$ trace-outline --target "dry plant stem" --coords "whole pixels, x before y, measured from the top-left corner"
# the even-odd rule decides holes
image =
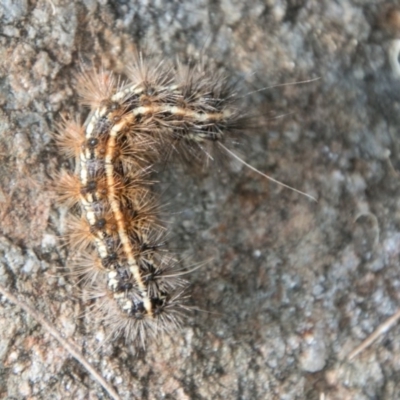
[[[400,318],[400,308],[396,313],[389,318],[383,323],[368,337],[348,355],[347,359],[350,361],[352,360],[359,354],[368,347],[382,335],[386,333],[390,329],[395,325]]]
[[[81,365],[85,367],[94,380],[102,386],[112,399],[117,400],[121,399],[117,393],[105,380],[101,375],[86,359],[74,344],[65,339],[61,335],[50,322],[46,320],[44,316],[43,316],[29,305],[19,299],[8,291],[0,284],[0,293],[8,300],[21,308],[39,323],[66,349],[68,353],[76,359]]]

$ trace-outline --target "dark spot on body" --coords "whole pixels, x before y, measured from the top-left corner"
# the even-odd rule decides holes
[[[92,180],[88,182],[86,188],[88,192],[92,192],[96,190],[97,186],[97,182]]]
[[[115,102],[114,102],[110,104],[109,109],[111,111],[115,111],[119,109],[121,107],[119,103]]]
[[[101,218],[99,219],[98,219],[94,225],[97,229],[101,230],[102,229],[106,226],[106,222],[105,218]]]
[[[116,253],[111,253],[111,254],[104,258],[102,258],[101,262],[103,267],[109,269],[111,265],[117,266],[117,258],[118,258]]]
[[[167,297],[165,296],[161,296],[156,298],[151,298],[151,303],[154,315],[157,316],[161,314],[164,311],[167,300]]]
[[[87,146],[92,149],[96,147],[97,146],[99,142],[97,138],[91,138],[87,140]]]
[[[145,317],[146,313],[145,307],[144,306],[143,301],[137,301],[135,302],[134,302],[132,307],[130,311],[130,315],[134,317],[139,320],[143,319]]]
[[[86,186],[81,187],[80,191],[81,195],[85,196],[86,194],[90,193],[94,193],[96,190],[97,185],[96,181],[89,181]],[[93,199],[93,201],[96,201],[96,199]]]

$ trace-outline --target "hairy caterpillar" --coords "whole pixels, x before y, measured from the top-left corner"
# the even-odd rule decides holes
[[[211,70],[205,62],[190,66],[179,63],[173,64],[152,59],[145,61],[139,53],[128,71],[128,82],[122,82],[113,75],[102,70],[81,73],[77,87],[83,104],[90,107],[90,113],[84,125],[65,119],[57,139],[59,147],[65,155],[76,159],[76,174],[62,173],[57,182],[61,200],[70,207],[79,210],[79,216],[71,217],[69,242],[81,255],[76,264],[77,273],[83,275],[90,298],[97,300],[94,307],[114,336],[123,335],[128,341],[137,338],[144,344],[147,336],[155,337],[164,332],[171,332],[178,326],[187,307],[184,302],[187,283],[177,267],[176,260],[163,246],[163,227],[158,220],[157,203],[152,192],[149,176],[153,165],[172,153],[184,154],[189,161],[210,160],[213,147],[218,142],[232,157],[238,157],[222,144],[227,134],[240,126],[240,110],[235,103],[236,95],[222,72]]]
[[[163,228],[158,220],[157,203],[152,192],[149,177],[153,164],[172,152],[184,153],[187,158],[210,158],[210,145],[221,140],[226,132],[237,127],[238,112],[233,103],[234,95],[221,72],[210,72],[203,62],[190,67],[179,63],[174,65],[152,59],[146,61],[138,54],[127,73],[129,80],[123,83],[111,74],[101,70],[81,73],[78,88],[83,104],[90,106],[91,110],[86,122],[82,125],[73,120],[64,120],[57,139],[59,147],[65,155],[76,159],[76,174],[62,173],[57,182],[61,200],[70,207],[79,209],[79,216],[71,218],[69,242],[82,255],[77,263],[78,272],[85,276],[86,287],[91,297],[97,299],[95,307],[114,334],[124,336],[129,340],[139,337],[143,344],[147,336],[156,336],[163,332],[169,332],[179,325],[186,306],[184,304],[186,282],[177,270],[175,258],[163,248]]]

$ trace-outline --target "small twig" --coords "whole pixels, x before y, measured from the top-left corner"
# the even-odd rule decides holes
[[[0,293],[8,300],[21,308],[45,328],[66,350],[72,356],[87,370],[94,380],[102,386],[113,400],[121,400],[116,391],[105,380],[101,375],[87,360],[77,348],[76,345],[63,338],[59,332],[55,328],[46,318],[30,306],[9,292],[0,284]]]
[[[55,15],[56,13],[56,8],[52,0],[48,0],[48,1],[50,4],[52,8],[52,14]]]
[[[347,359],[350,361],[354,359],[361,352],[368,347],[376,340],[394,326],[400,318],[400,308],[398,311],[384,322],[368,337],[348,355]]]

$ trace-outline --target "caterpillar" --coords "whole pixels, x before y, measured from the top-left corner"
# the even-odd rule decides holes
[[[188,308],[185,302],[188,282],[183,278],[176,259],[164,246],[165,226],[159,221],[158,202],[152,190],[151,174],[156,164],[174,154],[182,155],[191,163],[207,163],[213,160],[213,151],[217,144],[228,154],[267,179],[311,198],[311,196],[290,187],[264,174],[245,162],[223,144],[233,132],[239,130],[244,119],[237,95],[224,73],[204,61],[193,65],[173,64],[153,58],[145,59],[139,52],[127,72],[127,82],[103,70],[81,71],[77,87],[82,105],[89,106],[90,111],[85,123],[64,119],[55,140],[64,156],[75,159],[75,173],[63,173],[56,179],[60,201],[73,209],[78,209],[78,215],[72,216],[69,225],[69,243],[80,255],[75,263],[75,272],[83,277],[85,290],[90,300],[95,300],[93,307],[114,337],[124,336],[127,341],[139,340],[144,346],[148,337],[156,338],[165,333],[170,333],[179,327]]]
[[[164,228],[158,219],[158,205],[151,188],[150,174],[155,164],[173,153],[182,154],[191,162],[212,159],[212,145],[223,140],[228,132],[238,128],[239,111],[235,104],[235,94],[222,72],[211,70],[204,61],[194,65],[174,64],[149,58],[145,60],[142,54],[138,54],[128,70],[126,82],[103,70],[81,71],[77,87],[82,104],[91,108],[85,124],[64,118],[56,138],[59,149],[66,157],[75,159],[75,173],[62,172],[56,182],[60,201],[78,212],[69,223],[68,242],[80,255],[75,267],[78,274],[83,276],[86,291],[91,299],[95,299],[95,309],[114,336],[123,336],[130,341],[137,339],[144,345],[147,337],[157,337],[162,333],[169,333],[179,326],[187,308],[185,304],[187,281],[183,279],[175,258],[163,246]]]

